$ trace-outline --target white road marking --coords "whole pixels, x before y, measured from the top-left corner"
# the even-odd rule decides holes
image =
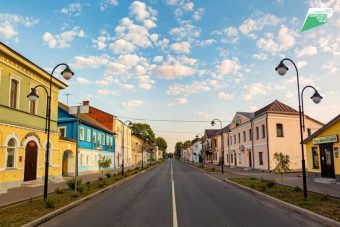
[[[206,175],[211,178],[220,182],[223,182],[221,180],[210,175],[206,173],[203,173]]]
[[[171,161],[171,173],[172,189],[172,200],[173,216],[173,227],[178,227],[177,214],[176,203],[175,190],[174,183],[173,174],[172,163],[172,159]]]

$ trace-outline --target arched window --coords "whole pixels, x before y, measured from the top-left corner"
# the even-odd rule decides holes
[[[7,160],[6,167],[9,168],[14,168],[16,163],[15,162],[15,158],[16,150],[17,148],[15,139],[11,138],[13,139],[10,139],[7,145]]]

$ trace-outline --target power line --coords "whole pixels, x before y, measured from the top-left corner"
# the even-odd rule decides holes
[[[163,122],[172,122],[189,123],[209,123],[212,121],[195,120],[184,120],[168,119],[153,119],[139,118],[135,118],[122,116],[118,116],[116,117],[126,119],[133,120],[146,121]],[[222,121],[220,122],[224,122],[226,123],[231,121]]]

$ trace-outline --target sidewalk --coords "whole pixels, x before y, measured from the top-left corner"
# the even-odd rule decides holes
[[[39,186],[37,187],[21,187],[17,188],[9,189],[7,193],[3,194],[0,194],[0,207],[6,206],[11,204],[16,203],[43,195],[43,186]],[[90,173],[79,173],[79,178],[81,178],[83,183],[85,183],[88,181],[92,181],[97,180],[99,176],[102,176],[102,172],[94,172]],[[75,177],[64,177],[65,182],[58,183],[54,183],[50,182],[48,188],[48,193],[54,192],[56,188],[65,188],[67,187],[66,183],[68,179],[72,179]],[[104,175],[106,172],[115,173],[119,173],[121,172],[121,168],[119,169],[113,169],[106,171],[104,171]],[[124,167],[125,171],[136,168],[136,167],[140,167],[140,165],[132,165],[134,166]]]
[[[257,170],[246,170],[243,168],[238,167],[232,168],[225,166],[224,165],[225,177],[232,178],[239,178],[240,176],[245,177],[253,177],[259,179],[271,180],[275,180],[279,184],[281,184],[281,178],[280,174],[264,172]],[[340,198],[340,184],[323,184],[314,182],[314,178],[308,176],[307,172],[307,190],[313,192],[327,194],[334,197]],[[299,186],[302,190],[303,186],[303,181],[301,173],[289,173],[283,175],[283,182],[282,184],[287,186],[294,187]],[[205,164],[204,167],[214,167],[219,170],[221,169],[221,166],[218,166],[210,164]],[[218,179],[223,178],[223,175],[220,173],[213,173]],[[196,162],[195,165],[199,165]]]

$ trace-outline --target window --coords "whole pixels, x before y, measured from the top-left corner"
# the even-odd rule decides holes
[[[246,142],[246,133],[247,132],[243,131],[243,141]]]
[[[113,139],[114,138],[110,137],[110,144],[108,145],[113,146]]]
[[[249,129],[249,139],[251,142],[252,138],[252,129]]]
[[[265,130],[265,125],[263,125],[261,126],[262,134],[262,138],[265,138],[266,135]]]
[[[106,145],[110,145],[110,138],[108,134],[107,133],[106,140]]]
[[[308,137],[311,136],[311,129],[309,128],[307,128]]]
[[[102,138],[100,133],[98,133],[98,145],[100,145],[102,140],[101,141]]]
[[[17,108],[18,106],[17,107],[18,101],[18,88],[19,82],[17,80],[13,79],[11,79],[11,83],[10,96],[10,107],[13,108]]]
[[[86,165],[89,165],[89,160],[90,156],[88,155],[87,154],[86,161]]]
[[[312,153],[313,169],[319,169],[319,159],[318,148],[316,147],[312,147]]]
[[[240,152],[238,155],[238,160],[239,162],[237,163],[242,164],[242,154]]]
[[[89,129],[87,129],[87,141],[90,142],[91,140],[91,130]]]
[[[242,142],[241,141],[241,137],[239,132],[238,134],[238,143]]]
[[[234,135],[234,144],[236,144],[236,135]]]
[[[230,145],[232,145],[232,136],[230,136]]]
[[[97,141],[96,136],[96,132],[94,130],[93,135],[93,141],[91,142],[96,143],[96,139]]]
[[[32,114],[36,114],[36,101],[32,102],[34,101],[29,101],[29,113]]]
[[[80,129],[80,140],[84,140],[84,129],[82,126]]]
[[[276,124],[277,137],[283,137],[283,125],[281,124]]]
[[[83,165],[84,165],[84,155],[82,153],[80,156],[80,164]]]
[[[102,134],[102,144],[105,145],[105,134]]]
[[[259,165],[263,165],[263,152],[259,152]]]
[[[15,166],[15,160],[16,146],[16,142],[13,138],[11,139],[10,139],[7,145],[7,160],[6,167],[9,168],[14,168]]]
[[[233,163],[233,154],[231,154],[231,163]]]
[[[238,118],[236,120],[236,127],[240,125],[241,124],[241,120],[242,119]]]
[[[259,139],[259,129],[260,128],[256,127],[256,139]]]
[[[60,127],[58,128],[60,136],[62,137],[66,137],[66,127]]]
[[[227,163],[229,163],[229,154],[227,154]]]

